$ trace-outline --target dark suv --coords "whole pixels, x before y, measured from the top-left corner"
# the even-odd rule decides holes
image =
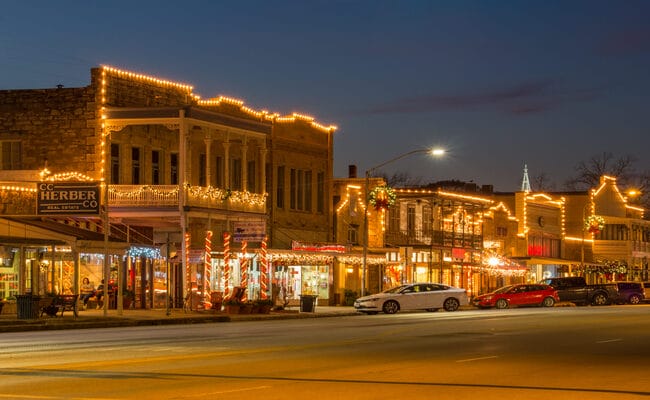
[[[619,304],[638,304],[645,300],[645,295],[643,283],[639,282],[615,282],[618,289],[618,295],[614,301]]]

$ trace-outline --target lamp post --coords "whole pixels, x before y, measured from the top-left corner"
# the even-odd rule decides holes
[[[386,165],[414,154],[423,153],[427,153],[437,157],[444,155],[445,150],[437,148],[435,149],[418,149],[407,152],[400,155],[366,170],[365,174],[364,193],[365,197],[364,210],[363,253],[362,273],[361,292],[361,296],[365,296],[367,268],[368,238],[369,231],[368,226],[368,214],[369,192],[369,182],[372,173],[378,169]]]
[[[581,253],[581,259],[580,266],[583,271],[584,271],[584,253],[585,235],[586,215],[585,215],[587,207],[591,207],[592,205],[591,200],[589,200],[589,202],[584,205],[582,209],[582,219],[581,221],[582,225],[581,230],[582,228]]]

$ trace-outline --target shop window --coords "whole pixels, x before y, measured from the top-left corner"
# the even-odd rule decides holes
[[[0,165],[3,170],[18,170],[22,169],[22,145],[20,141],[1,141],[2,151],[0,157]]]

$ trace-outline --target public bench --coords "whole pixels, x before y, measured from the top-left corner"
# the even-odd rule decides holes
[[[59,312],[62,318],[65,311],[71,311],[76,319],[78,316],[78,295],[57,295],[52,298],[50,304],[41,307],[41,317],[46,314],[52,317],[56,317]]]

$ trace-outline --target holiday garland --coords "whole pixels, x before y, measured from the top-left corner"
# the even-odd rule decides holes
[[[590,215],[585,221],[585,227],[590,233],[597,234],[604,228],[605,222],[604,218],[596,215]]]
[[[369,197],[369,203],[377,210],[387,209],[395,203],[396,199],[396,194],[393,189],[386,185],[380,185],[382,186],[377,186],[370,192]]]

